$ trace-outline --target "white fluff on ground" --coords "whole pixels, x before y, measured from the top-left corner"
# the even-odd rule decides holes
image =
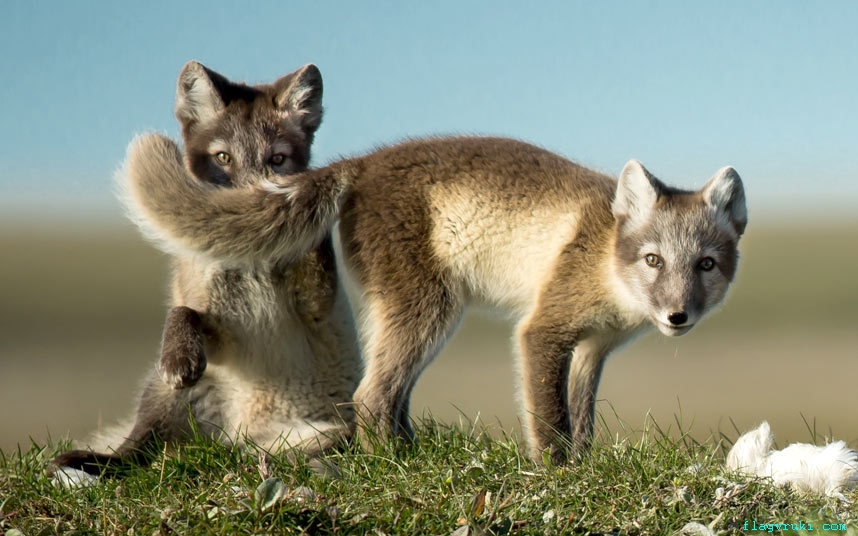
[[[840,492],[845,489],[858,486],[858,452],[848,448],[844,441],[836,441],[824,446],[819,446],[803,443],[795,443],[779,451],[772,450],[773,436],[768,423],[764,421],[758,428],[742,435],[736,442],[728,454],[726,464],[728,469],[754,476],[772,478],[775,485],[790,485],[800,491],[842,497]]]

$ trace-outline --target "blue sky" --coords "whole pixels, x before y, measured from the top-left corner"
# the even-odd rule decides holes
[[[112,177],[133,134],[151,129],[179,135],[172,111],[176,75],[187,60],[196,59],[234,80],[264,83],[310,62],[319,66],[324,77],[326,115],[315,145],[315,165],[410,136],[450,133],[505,135],[536,143],[596,169],[616,175],[628,159],[637,158],[664,181],[695,188],[723,165],[734,164],[745,181],[751,213],[806,218],[852,213],[858,201],[858,2],[733,1],[715,2],[461,2],[163,2],[32,2],[6,1],[0,28],[0,209],[55,216],[119,205],[112,197]]]

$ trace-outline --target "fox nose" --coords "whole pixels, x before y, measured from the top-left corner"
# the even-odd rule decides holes
[[[683,312],[674,312],[668,314],[668,319],[671,324],[676,325],[681,325],[685,323],[688,319],[687,313]]]

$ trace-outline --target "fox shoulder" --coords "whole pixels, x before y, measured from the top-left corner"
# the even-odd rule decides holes
[[[278,178],[276,183],[262,177],[254,186],[237,188],[222,187],[200,181],[186,170],[180,149],[173,140],[158,134],[145,134],[136,137],[129,145],[125,164],[118,177],[120,195],[132,219],[147,238],[154,241],[162,251],[173,254],[199,254],[229,263],[241,264],[296,259],[317,245],[329,231],[339,214],[339,208],[348,186],[357,172],[349,161],[344,161],[327,167]]]

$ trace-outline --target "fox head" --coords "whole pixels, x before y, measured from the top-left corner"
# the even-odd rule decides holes
[[[310,146],[322,119],[322,78],[318,69],[310,64],[267,85],[250,86],[232,81],[194,61],[185,64],[178,78],[175,113],[181,126],[186,166],[200,180],[223,186],[240,186],[258,182],[266,177],[294,173],[306,169],[310,158]]]
[[[690,192],[668,187],[653,176],[637,161],[630,161],[621,172],[612,208],[616,224],[614,270],[624,299],[632,309],[646,316],[663,334],[674,336],[686,333],[707,313],[722,301],[736,272],[738,257],[737,244],[747,225],[747,215],[743,185],[737,172],[731,167],[721,168],[700,191]]]

